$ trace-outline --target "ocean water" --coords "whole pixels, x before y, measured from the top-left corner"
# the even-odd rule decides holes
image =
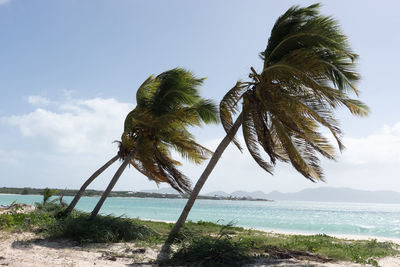
[[[190,214],[188,219],[194,221],[210,221],[222,224],[233,222],[238,226],[257,229],[304,233],[315,233],[376,236],[374,237],[400,238],[400,204],[345,203],[278,201],[274,202],[254,201],[208,200],[197,200]],[[111,197],[107,199],[99,213],[153,220],[176,221],[186,202],[186,199],[166,199],[144,198]],[[10,204],[14,200],[20,203],[31,204],[42,201],[42,196],[28,195],[0,195],[0,205]],[[91,211],[100,197],[82,197],[76,208],[85,211]],[[66,202],[72,201],[72,197],[63,197]]]

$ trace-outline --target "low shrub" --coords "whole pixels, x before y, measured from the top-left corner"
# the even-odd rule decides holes
[[[60,217],[65,208],[65,206],[54,202],[38,203],[39,202],[35,203],[35,205],[36,208],[34,212],[40,214],[47,214],[51,216],[56,218]]]
[[[221,229],[217,236],[194,236],[189,240],[183,241],[181,244],[181,248],[173,254],[171,258],[161,264],[166,264],[200,266],[240,266],[244,263],[248,263],[251,261],[250,252],[251,252],[249,247],[239,240],[235,240],[228,234],[232,226],[228,225]]]
[[[72,239],[84,243],[90,242],[99,243],[121,242],[126,241],[145,240],[158,237],[159,235],[152,229],[131,219],[119,217],[107,216],[98,216],[93,220],[89,220],[89,214],[79,213],[78,215],[74,215],[58,219],[48,230],[49,234],[54,237],[63,237]]]

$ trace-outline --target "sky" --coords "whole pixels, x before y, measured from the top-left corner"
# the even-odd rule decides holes
[[[150,74],[157,74],[175,67],[182,67],[191,70],[199,77],[208,77],[200,91],[203,97],[213,99],[218,103],[222,97],[240,78],[245,81],[252,65],[259,72],[263,64],[257,55],[265,49],[269,34],[276,19],[293,5],[308,6],[315,1],[220,1],[212,0],[192,1],[164,0],[160,1],[96,0],[81,1],[75,0],[0,0],[0,187],[50,187],[76,189],[97,169],[117,153],[118,147],[113,141],[120,139],[126,114],[135,107],[135,94],[138,87]],[[362,80],[357,86],[361,92],[360,99],[370,107],[372,113],[366,118],[353,117],[346,110],[339,110],[337,114],[343,130],[346,149],[335,162],[322,161],[327,182],[314,184],[302,177],[289,164],[277,164],[273,177],[262,170],[245,151],[242,155],[233,145],[228,148],[203,188],[203,192],[222,190],[228,192],[237,190],[294,192],[303,189],[323,186],[346,187],[368,190],[389,190],[400,191],[399,167],[400,161],[400,120],[398,72],[400,32],[399,1],[338,0],[322,2],[321,14],[332,16],[338,20],[353,49],[360,57],[358,62]],[[147,189],[157,189],[157,185],[130,167],[125,171],[114,190],[137,191]],[[214,149],[225,135],[220,124],[193,129],[199,143]],[[116,163],[100,176],[89,188],[104,190],[120,163]],[[195,183],[206,164],[196,166],[184,161],[182,171]]]

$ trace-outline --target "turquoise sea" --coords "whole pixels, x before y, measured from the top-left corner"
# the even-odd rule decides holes
[[[356,235],[363,235],[379,237],[400,238],[400,204],[343,203],[278,201],[274,202],[252,201],[205,200],[197,200],[188,219],[194,221],[202,220],[225,224],[232,221],[238,226],[249,228],[290,232]],[[143,198],[112,197],[107,199],[100,213],[144,219],[170,221],[176,221],[186,201],[185,199],[165,199]],[[15,200],[20,203],[30,204],[42,201],[42,196],[32,195],[0,195],[0,205],[6,205]],[[85,211],[91,211],[99,199],[98,197],[82,197],[76,208]],[[72,197],[63,197],[66,202],[72,201]]]

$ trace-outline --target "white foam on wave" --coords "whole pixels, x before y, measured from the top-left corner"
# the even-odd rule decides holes
[[[376,227],[377,226],[367,225],[356,224],[354,225],[362,229],[375,229]]]

